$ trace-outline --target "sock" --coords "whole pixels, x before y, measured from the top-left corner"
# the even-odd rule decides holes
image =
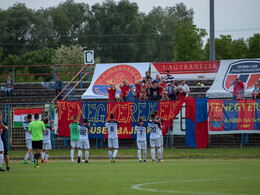
[[[74,159],[73,161],[74,157],[74,150],[71,149],[71,160],[73,163]]]
[[[151,149],[151,156],[152,160],[155,160],[155,149]]]
[[[147,156],[147,151],[145,150],[143,150],[144,160],[146,160]]]
[[[89,155],[89,151],[85,151],[85,160],[88,161]]]
[[[42,152],[42,159],[44,159],[45,152]]]
[[[35,152],[34,156],[34,160],[36,163],[36,156],[37,154]]]
[[[157,149],[158,160],[161,160],[161,156],[162,158],[161,153],[161,148]]]
[[[112,151],[109,150],[108,152],[110,160],[112,160]]]
[[[41,154],[42,153],[38,153],[36,154],[37,166],[38,164],[38,159],[40,158]]]
[[[26,162],[28,158],[29,158],[30,154],[27,152],[24,159]]]
[[[33,152],[31,152],[30,156],[32,163],[34,161],[33,154]]]
[[[4,155],[2,154],[0,154],[0,167],[1,167],[4,157]]]
[[[78,150],[78,155],[80,158],[80,162],[82,159],[82,150]]]
[[[141,150],[138,149],[137,153],[139,161],[141,160]]]
[[[48,161],[49,155],[47,154],[45,154],[45,161]]]
[[[164,150],[163,146],[161,146],[161,159],[163,155],[163,150]]]
[[[114,150],[113,155],[114,159],[116,157],[118,150]]]

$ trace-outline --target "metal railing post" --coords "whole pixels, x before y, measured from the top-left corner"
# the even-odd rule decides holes
[[[69,93],[70,91],[70,87],[68,85],[68,101],[70,101],[70,97]]]
[[[81,79],[80,84],[82,90],[82,72],[80,72],[80,81]]]
[[[90,80],[90,66],[88,66],[89,78],[89,82]]]
[[[13,84],[15,81],[15,69],[13,65]]]
[[[10,110],[10,106],[8,103],[8,147],[10,150],[10,129],[11,125],[10,122],[11,124],[10,117],[11,119],[10,114],[11,116]]]
[[[56,83],[56,67],[54,63],[54,80]]]

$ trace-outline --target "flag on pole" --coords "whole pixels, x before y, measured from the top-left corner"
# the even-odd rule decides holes
[[[13,112],[13,127],[23,127],[23,122],[27,121],[26,120],[26,117],[29,113],[33,115],[38,112],[40,121],[42,117],[42,109],[40,108],[33,108],[31,109],[14,109]],[[33,119],[34,121],[34,118]]]

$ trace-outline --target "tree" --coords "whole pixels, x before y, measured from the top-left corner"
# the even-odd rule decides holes
[[[199,60],[203,60],[204,58],[202,46],[203,46],[202,38],[206,36],[207,34],[205,29],[200,29],[196,28],[196,25],[195,25],[190,22],[186,22],[178,26],[178,27],[175,33],[174,41],[175,45],[174,50],[174,60],[177,61],[186,61]]]
[[[260,34],[258,33],[255,34],[247,40],[248,44],[248,52],[247,57],[250,58],[259,58],[260,56]]]

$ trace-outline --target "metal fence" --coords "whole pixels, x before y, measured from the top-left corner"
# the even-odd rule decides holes
[[[57,117],[57,110],[55,104],[47,103],[33,103],[29,104],[0,104],[0,110],[3,114],[3,120],[8,123],[9,130],[8,134],[9,144],[10,149],[26,149],[25,134],[25,130],[21,127],[13,127],[13,110],[19,108],[25,109],[34,108],[38,108],[42,109],[42,118],[48,117],[51,122],[54,118],[54,123],[55,131],[51,135],[51,140],[53,149],[59,149],[70,148],[70,139],[66,137],[62,137],[58,136],[57,131],[57,119],[54,117]],[[233,134],[213,134],[209,133],[209,147],[260,147],[260,134],[251,134],[247,133]],[[185,104],[180,112],[173,121],[173,127],[169,129],[168,133],[164,137],[164,143],[165,147],[176,148],[186,148],[185,137]],[[107,139],[90,138],[90,144],[91,148],[107,148]],[[119,142],[120,148],[136,148],[136,139],[120,139]],[[148,144],[149,146],[149,139]]]

